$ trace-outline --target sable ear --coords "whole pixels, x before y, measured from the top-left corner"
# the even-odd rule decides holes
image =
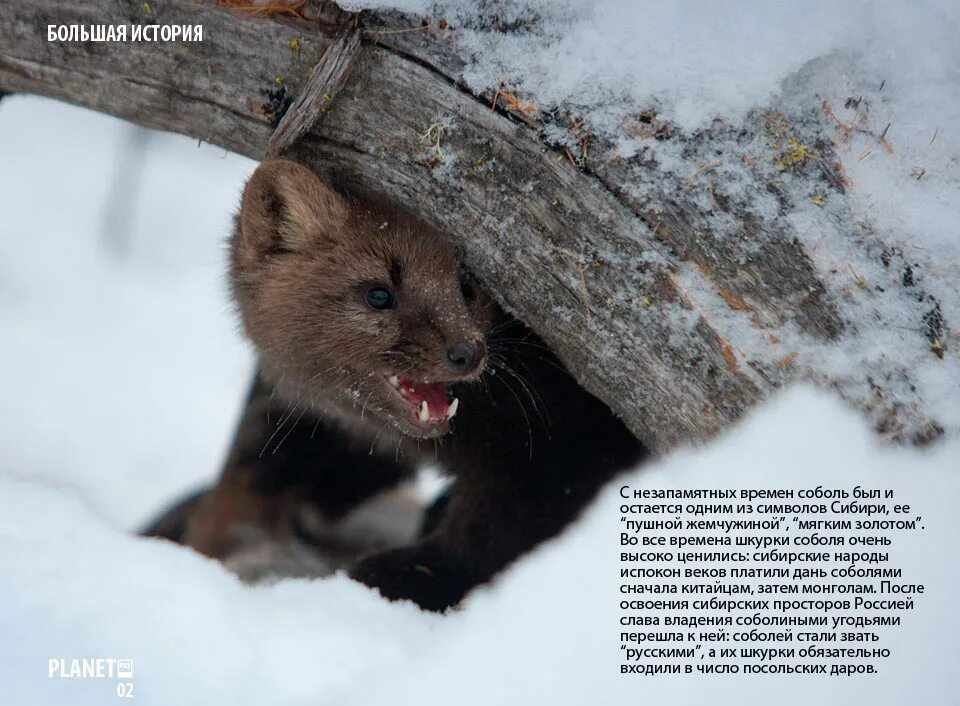
[[[300,164],[286,160],[269,160],[261,163],[248,181],[243,193],[240,216],[240,235],[244,246],[253,250],[253,254],[259,258],[268,254],[300,251],[327,240],[333,242],[345,227],[349,216],[349,208],[346,200],[318,175]]]

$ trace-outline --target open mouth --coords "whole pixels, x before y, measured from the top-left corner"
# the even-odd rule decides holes
[[[456,398],[450,400],[446,384],[441,382],[433,382],[415,381],[409,378],[393,375],[386,378],[388,383],[408,407],[416,424],[423,426],[440,426],[449,422],[456,414],[460,401]]]

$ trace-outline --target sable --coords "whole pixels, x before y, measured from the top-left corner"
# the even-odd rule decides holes
[[[364,557],[349,568],[350,575],[393,599],[411,599],[426,609],[441,610],[457,603],[472,588],[569,523],[615,473],[636,463],[645,454],[642,445],[602,402],[580,387],[534,333],[504,313],[458,266],[449,243],[427,225],[375,201],[343,197],[315,173],[291,161],[265,161],[247,183],[232,240],[230,279],[245,331],[260,353],[261,370],[220,482],[202,497],[184,502],[147,532],[181,541],[211,556],[226,559],[254,535],[313,541],[307,515],[333,523],[362,502],[408,478],[424,460],[435,460],[456,479],[451,491],[432,508],[417,543]]]

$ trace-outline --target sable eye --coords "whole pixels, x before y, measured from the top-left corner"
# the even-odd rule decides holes
[[[379,286],[375,286],[367,290],[366,295],[366,301],[371,308],[378,310],[384,310],[394,308],[395,304],[395,300],[391,291],[385,287]]]

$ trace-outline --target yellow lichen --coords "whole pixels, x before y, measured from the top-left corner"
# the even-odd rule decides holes
[[[774,166],[780,173],[809,160],[816,159],[817,155],[805,144],[799,140],[791,133],[790,124],[786,116],[781,113],[766,113],[765,119],[769,142],[772,149],[778,156],[774,159]]]
[[[945,346],[941,343],[939,339],[934,339],[931,345],[931,349],[938,357],[942,359],[946,351]]]
[[[774,164],[778,171],[784,171],[814,157],[813,151],[794,137],[788,138],[788,150],[775,160]]]

